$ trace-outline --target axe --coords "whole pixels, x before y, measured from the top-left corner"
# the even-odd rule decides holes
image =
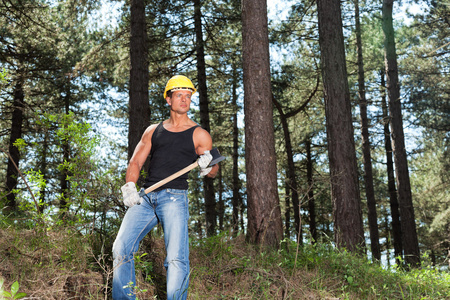
[[[198,165],[198,161],[195,161],[195,162],[182,169],[162,180],[156,183],[144,190],[142,189],[139,194],[140,198],[141,197],[150,192],[158,188],[167,183],[184,174],[197,167]],[[218,163],[226,158],[220,154],[217,148],[213,148],[215,149],[210,150],[210,153],[213,157],[208,167],[210,167]]]

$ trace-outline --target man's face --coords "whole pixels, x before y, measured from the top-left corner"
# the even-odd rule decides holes
[[[171,110],[180,113],[185,113],[189,111],[190,107],[192,92],[193,91],[185,90],[178,90],[172,92],[172,96],[166,98],[167,103],[168,103],[171,108]]]

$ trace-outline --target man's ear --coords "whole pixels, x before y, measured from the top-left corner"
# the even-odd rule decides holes
[[[169,106],[171,106],[171,98],[170,97],[166,97],[166,101]]]

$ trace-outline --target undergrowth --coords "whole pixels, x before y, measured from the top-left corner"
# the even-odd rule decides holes
[[[303,245],[299,248],[295,242],[284,240],[277,250],[247,244],[244,235],[232,236],[227,233],[222,233],[217,236],[205,239],[192,239],[190,252],[191,264],[189,295],[188,299],[415,299],[450,299],[450,275],[448,271],[441,271],[431,266],[408,270],[392,267],[388,269],[345,251],[338,251],[330,244]],[[69,228],[55,228],[48,230],[20,229],[9,226],[0,229],[0,278],[4,279],[4,288],[10,291],[14,282],[20,283],[20,292],[27,293],[27,299],[111,299],[110,292],[112,269],[109,250],[105,248],[103,254],[93,251],[97,243],[94,236],[83,235]],[[165,299],[164,241],[160,232],[154,231],[144,239],[136,258],[137,288],[139,299]]]
[[[436,268],[428,266],[408,271],[395,267],[387,269],[364,258],[334,248],[331,243],[325,244],[305,245],[299,248],[294,241],[283,241],[276,251],[248,245],[243,236],[232,238],[225,233],[218,236],[196,242],[193,247],[194,259],[193,283],[190,291],[193,299],[205,299],[201,297],[211,291],[211,295],[220,295],[225,299],[434,299],[450,299],[450,275],[448,271],[440,271]]]

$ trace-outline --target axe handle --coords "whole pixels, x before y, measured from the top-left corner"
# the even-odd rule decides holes
[[[176,178],[180,176],[197,167],[198,166],[198,162],[196,160],[195,162],[191,164],[177,172],[158,182],[149,187],[144,191],[145,193],[146,194],[158,188]]]

